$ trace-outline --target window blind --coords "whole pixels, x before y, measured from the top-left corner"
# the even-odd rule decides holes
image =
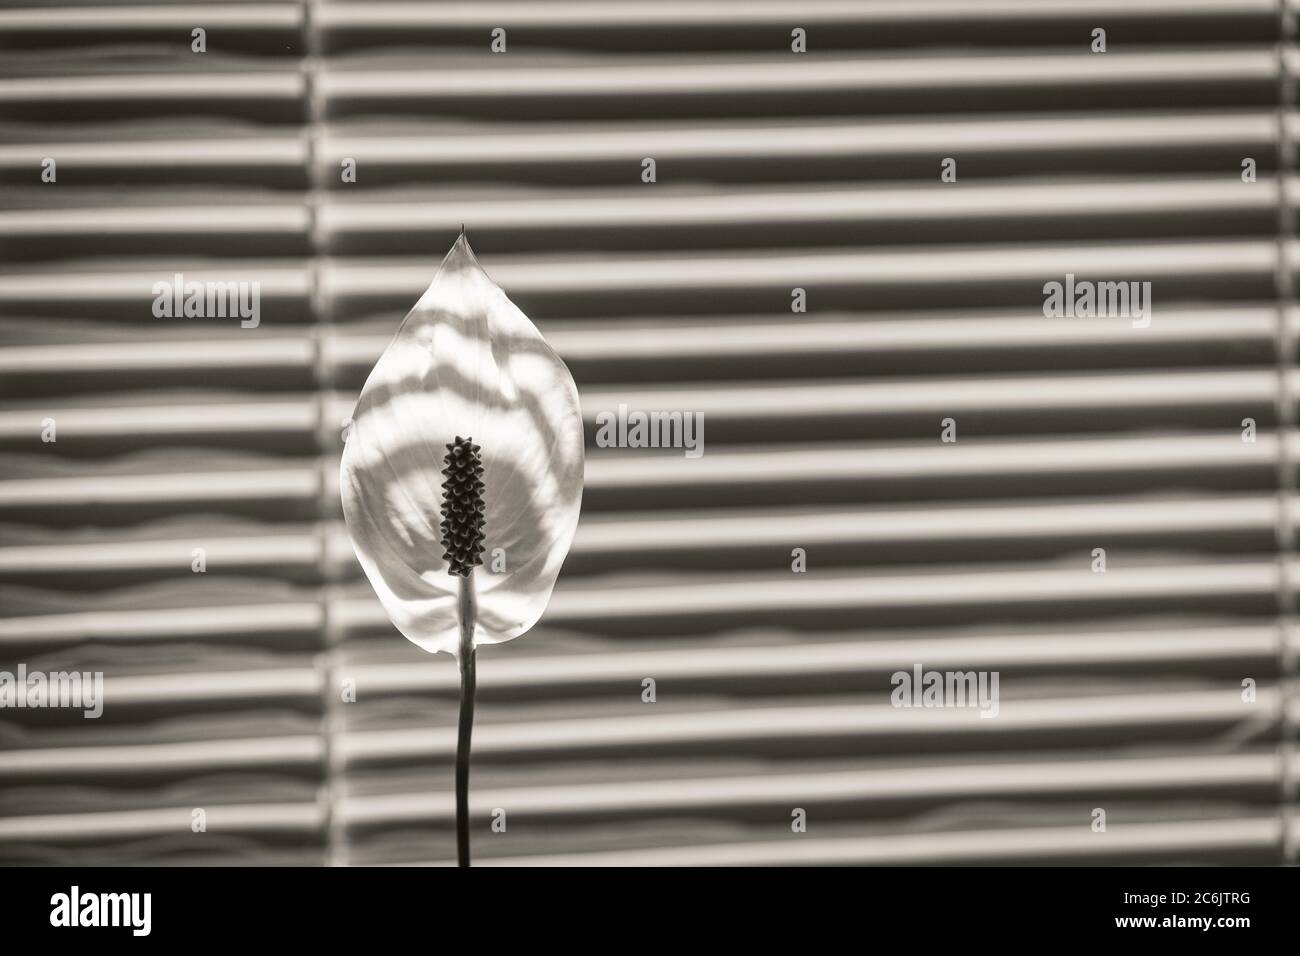
[[[105,713],[0,710],[0,863],[412,864],[454,861],[452,798],[456,672],[393,632],[354,560],[338,506],[340,432],[366,374],[464,222],[483,263],[575,372],[589,429],[584,519],[549,612],[529,636],[481,651],[472,791],[476,864],[1288,863],[1296,853],[1296,404],[1294,10],[1277,0],[738,2],[254,2],[0,6],[0,669],[104,671]],[[597,447],[594,416],[622,405],[704,414],[706,452]],[[914,668],[999,673],[999,715],[892,707],[892,674]],[[1044,284],[1067,276],[1152,283],[1150,328],[1117,319],[1044,317]],[[155,318],[152,286],[179,273],[188,280],[259,283],[261,320]]]

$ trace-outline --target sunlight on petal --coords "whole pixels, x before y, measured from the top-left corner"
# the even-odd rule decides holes
[[[369,375],[354,411],[340,466],[340,487],[345,518],[359,561],[393,623],[409,639],[429,652],[457,652],[457,577],[450,574],[439,539],[444,446],[463,435],[481,446],[486,514],[483,564],[472,574],[479,601],[474,644],[500,643],[517,637],[533,626],[543,613],[576,530],[581,504],[583,469],[583,431],[576,387],[569,372],[532,323],[483,271],[463,234]]]

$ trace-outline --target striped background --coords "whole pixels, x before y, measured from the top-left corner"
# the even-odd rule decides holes
[[[451,789],[456,688],[453,662],[423,655],[393,632],[355,564],[337,505],[339,430],[371,365],[464,222],[483,264],[570,363],[589,419],[617,405],[704,413],[706,454],[589,448],[584,520],[549,613],[522,641],[481,651],[473,794],[479,862],[555,863],[1280,862],[1294,858],[1296,666],[1296,310],[1292,297],[1296,48],[1276,0],[808,0],[422,3],[332,1],[0,6],[0,668],[104,670],[109,701],[99,722],[53,711],[0,711],[0,863],[411,863],[454,859]],[[889,674],[914,666],[1000,671],[1001,714],[892,709]],[[1153,282],[1155,322],[1042,318],[1042,283],[1065,276]],[[261,283],[263,322],[154,319],[151,286],[174,275]],[[488,52],[493,27],[507,29],[508,54]],[[809,53],[790,53],[792,28],[807,29]],[[939,182],[942,158],[958,160],[958,183]],[[808,313],[790,314],[793,287],[807,290]],[[1108,53],[1089,52],[1093,28],[1107,29]],[[791,573],[791,549],[807,549],[808,573]],[[940,420],[952,417],[960,440],[940,443]],[[207,53],[190,52],[192,28],[207,30]],[[492,809],[507,811],[507,832],[488,832]],[[656,159],[658,183],[640,182],[644,157]],[[807,833],[790,832],[794,807],[807,810]],[[57,161],[57,183],[39,181],[44,158]]]

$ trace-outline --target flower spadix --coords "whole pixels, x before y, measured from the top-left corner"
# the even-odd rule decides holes
[[[567,368],[530,321],[483,271],[463,233],[371,372],[355,406],[341,461],[340,484],[344,514],[358,559],[392,622],[406,637],[428,651],[456,653],[459,639],[458,588],[470,575],[478,599],[473,645],[506,642],[528,631],[542,615],[572,541],[580,510],[583,474],[583,430],[576,386]]]

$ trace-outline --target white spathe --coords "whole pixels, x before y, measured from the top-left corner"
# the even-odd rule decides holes
[[[344,515],[359,561],[392,622],[406,637],[428,651],[456,653],[459,640],[458,578],[449,574],[440,540],[444,447],[459,435],[481,446],[486,514],[483,564],[471,575],[479,600],[474,645],[506,642],[528,631],[543,614],[573,538],[581,506],[584,454],[583,427],[576,386],[567,368],[530,321],[485,273],[462,234],[368,377],[354,411],[341,460],[340,483]],[[493,572],[493,555],[504,557],[505,570]]]

